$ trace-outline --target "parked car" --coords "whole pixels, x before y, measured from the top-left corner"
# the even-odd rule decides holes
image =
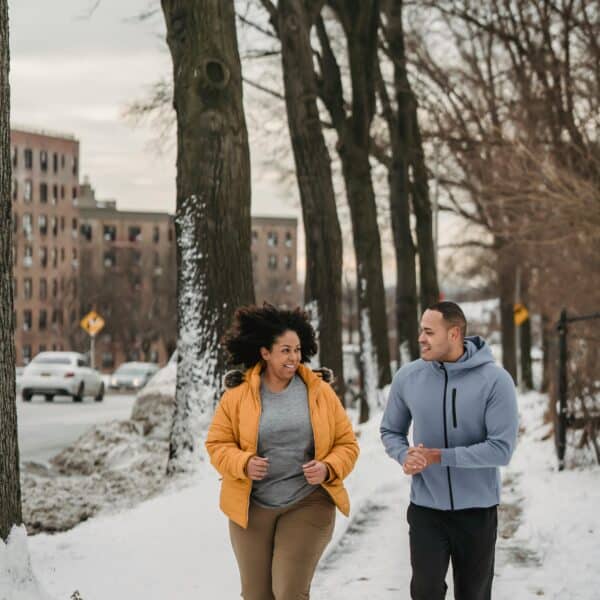
[[[99,373],[90,367],[86,358],[83,354],[72,352],[41,352],[25,367],[21,379],[21,394],[24,401],[30,401],[33,395],[38,394],[45,396],[46,401],[52,401],[56,395],[64,395],[71,396],[74,402],[82,402],[85,396],[93,396],[94,400],[98,402],[103,400],[104,394],[104,384]]]
[[[126,362],[119,366],[110,379],[110,388],[119,390],[123,389],[134,390],[138,390],[145,386],[150,379],[159,369],[158,365],[154,363],[138,362]]]

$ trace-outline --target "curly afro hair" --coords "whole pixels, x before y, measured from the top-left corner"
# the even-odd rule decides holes
[[[275,340],[285,332],[290,330],[295,332],[300,339],[302,363],[308,362],[317,353],[317,346],[315,332],[309,321],[307,313],[299,308],[293,310],[279,309],[265,302],[262,307],[254,305],[241,307],[236,311],[232,325],[223,337],[222,343],[228,355],[228,360],[231,365],[242,365],[249,369],[261,361],[260,348],[264,347],[270,350]]]

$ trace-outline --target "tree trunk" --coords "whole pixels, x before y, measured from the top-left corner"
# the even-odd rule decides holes
[[[390,209],[396,261],[396,310],[398,345],[398,365],[402,363],[403,355],[408,355],[412,361],[420,356],[418,341],[418,303],[416,273],[416,253],[411,231],[410,214],[410,197],[411,189],[409,172],[412,123],[411,118],[414,99],[406,71],[406,62],[402,16],[402,2],[387,0],[382,5],[387,21],[384,33],[390,55],[394,58],[394,86],[396,105],[396,111],[392,108],[381,72],[378,69],[380,95],[390,134],[391,163],[388,167],[388,179],[390,191]]]
[[[0,208],[2,225],[0,232],[0,353],[2,359],[0,365],[0,538],[5,541],[13,525],[20,525],[22,521],[19,458],[17,427],[15,376],[15,357],[13,312],[14,308],[13,295],[12,223],[11,186],[10,133],[9,38],[8,6],[6,0],[0,0]]]
[[[391,381],[390,360],[380,238],[369,156],[370,130],[375,108],[375,70],[377,58],[377,43],[379,12],[377,0],[369,0],[356,4],[349,0],[330,2],[344,28],[347,39],[352,87],[352,107],[350,115],[346,115],[340,71],[321,19],[317,23],[317,29],[323,52],[321,61],[322,77],[320,92],[329,112],[338,135],[338,148],[350,211],[357,268],[357,284],[361,353],[365,375],[363,381],[370,399],[374,400],[376,387],[383,387]]]
[[[533,390],[533,379],[531,353],[532,338],[531,325],[531,320],[529,317],[525,322],[521,324],[520,342],[521,381],[522,387],[526,390]]]
[[[302,207],[306,245],[306,266],[305,303],[317,318],[320,353],[320,364],[332,368],[337,379],[333,386],[343,402],[344,396],[344,381],[342,347],[342,241],[333,187],[329,153],[323,135],[317,103],[317,88],[314,71],[310,32],[313,22],[304,0],[280,0],[278,10],[278,31],[282,46],[282,63],[288,122]]]
[[[541,321],[542,351],[542,374],[540,391],[543,393],[547,393],[550,388],[550,381],[552,376],[551,363],[551,353],[552,325],[550,319],[544,314],[542,314]]]
[[[500,306],[502,355],[503,357],[503,366],[511,375],[517,385],[517,377],[516,336],[514,318],[514,312],[515,290],[516,284],[514,263],[505,254],[501,248],[498,253],[498,262],[497,272]]]
[[[429,195],[428,178],[424,155],[420,130],[417,117],[417,103],[411,89],[410,93],[413,97],[412,108],[412,143],[411,162],[413,170],[413,184],[412,188],[413,208],[416,218],[417,241],[419,260],[421,309],[424,311],[427,307],[439,301],[440,297],[437,275],[435,250],[433,238],[433,224],[432,213]]]
[[[169,473],[186,470],[188,461],[194,461],[200,431],[208,425],[214,408],[226,362],[220,339],[229,325],[235,308],[254,301],[251,258],[250,169],[247,133],[243,109],[241,70],[237,41],[233,0],[161,0],[167,28],[167,40],[173,61],[174,103],[177,119],[177,198],[176,221],[178,283],[178,357],[175,411],[170,442]]]

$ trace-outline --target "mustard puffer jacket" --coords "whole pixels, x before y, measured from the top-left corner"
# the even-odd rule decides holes
[[[247,461],[257,453],[258,436],[261,411],[260,390],[261,363],[245,372],[243,384],[225,391],[216,410],[207,435],[206,448],[210,456],[211,463],[222,476],[220,499],[220,508],[230,519],[245,529],[248,523],[248,513],[252,483],[245,472]],[[350,507],[349,497],[342,481],[352,471],[359,454],[359,447],[351,424],[339,399],[329,384],[325,382],[308,367],[300,365],[297,372],[307,386],[309,409],[315,444],[315,459],[327,464],[330,476],[322,485],[342,513],[348,516]]]

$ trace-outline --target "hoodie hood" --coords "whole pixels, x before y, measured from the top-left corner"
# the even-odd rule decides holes
[[[432,361],[431,363],[437,371],[443,365],[448,372],[456,372],[476,368],[488,363],[494,363],[495,361],[490,348],[483,338],[479,336],[467,336],[464,341],[465,354],[456,362],[447,362],[441,363],[437,361]]]

